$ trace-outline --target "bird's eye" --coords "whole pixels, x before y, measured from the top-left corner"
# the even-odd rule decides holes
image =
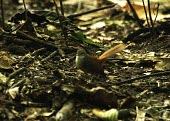
[[[84,55],[85,53],[85,51],[83,50],[78,50],[78,55]]]
[[[84,53],[84,51],[80,51],[79,55],[80,54],[83,55]]]

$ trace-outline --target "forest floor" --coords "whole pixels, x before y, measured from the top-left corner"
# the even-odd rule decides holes
[[[103,120],[114,121],[118,120],[137,121],[161,120],[166,121],[170,119],[170,26],[170,20],[168,16],[170,13],[170,6],[161,7],[167,5],[165,2],[160,3],[158,18],[154,23],[154,28],[148,27],[143,10],[143,5],[132,4],[140,18],[143,28],[139,25],[127,5],[122,6],[111,2],[99,0],[97,1],[84,0],[64,1],[63,3],[64,15],[57,16],[56,5],[51,1],[45,0],[44,2],[35,2],[27,1],[26,3],[28,12],[24,13],[24,4],[12,4],[7,1],[4,4],[4,18],[5,22],[3,25],[3,16],[0,24],[0,78],[0,118],[4,121],[22,120],[27,121],[84,121],[98,121]],[[82,47],[88,53],[95,56],[99,56],[108,49],[122,43],[133,43],[133,46],[129,46],[106,61],[104,65],[104,72],[106,77],[90,74],[82,71],[76,67],[75,61],[77,50]],[[85,12],[99,8],[106,6],[109,7],[101,10],[91,11],[85,15]],[[158,3],[152,3],[153,6]],[[61,3],[57,2],[57,6]],[[59,12],[61,7],[58,7]]]

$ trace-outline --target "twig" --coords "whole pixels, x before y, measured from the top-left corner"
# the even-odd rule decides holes
[[[152,34],[151,32],[152,36],[153,38],[155,34],[155,33],[153,19],[152,21],[151,9],[150,4],[150,0],[148,0],[148,7],[149,15],[151,26]]]
[[[0,98],[0,104],[1,104],[1,106],[4,106],[2,104],[8,105],[7,106],[15,106],[18,105],[18,103],[17,104],[14,101],[8,100],[7,99],[6,100],[2,98]],[[6,108],[6,110],[8,110],[10,112],[11,110],[8,110],[8,108]],[[3,107],[2,108],[3,108]],[[5,108],[4,108],[5,109]],[[14,113],[14,112],[13,113]]]
[[[27,64],[29,64],[33,62],[33,59],[35,59],[35,58],[31,58],[33,55],[35,57],[46,50],[46,48],[41,48],[34,51],[33,53],[30,54],[27,54],[20,59],[20,62],[26,62]],[[28,58],[29,58],[29,59]],[[28,60],[27,59],[28,59]]]
[[[25,77],[24,79],[18,81],[11,86],[10,89],[14,88],[18,86],[18,87],[22,85],[20,84],[22,84],[26,81]]]
[[[67,45],[68,36],[67,35],[67,31],[64,26],[63,21],[60,16],[58,9],[57,2],[56,4],[55,0],[53,0],[55,5],[57,14],[60,24],[64,37],[66,43]],[[64,17],[64,13],[63,6],[61,9],[61,11]],[[62,6],[62,3],[63,2],[60,2],[60,6]]]
[[[35,50],[31,55],[31,56],[35,56],[38,55],[46,50],[46,48],[42,48]]]
[[[44,61],[48,61],[48,60],[56,55],[57,51],[54,51],[54,52],[50,54],[50,55],[43,59],[41,60]]]
[[[64,27],[64,24],[61,18],[60,17],[60,21],[61,23],[63,28],[63,32],[65,40],[67,42],[68,38],[66,27],[67,27],[67,25],[66,23]],[[63,17],[64,15],[64,8],[62,2],[62,0],[60,0],[60,10]],[[67,43],[66,43],[66,44],[67,44]]]
[[[21,31],[17,31],[17,33],[16,34],[26,39],[32,40],[33,41],[37,43],[39,43],[43,45],[48,46],[47,50],[48,49],[52,49],[51,48],[55,49],[59,49],[59,47],[53,44],[49,43],[47,43],[37,38],[31,36]]]
[[[112,85],[120,85],[124,84],[131,83],[136,80],[143,79],[151,77],[158,76],[169,75],[170,73],[170,71],[165,71],[163,72],[153,73],[153,74],[141,76],[136,78],[130,79],[125,81],[112,83]]]
[[[11,79],[22,72],[26,70],[26,69],[27,68],[24,67],[20,68],[9,75],[7,81],[7,85],[10,80]]]
[[[24,7],[25,11],[25,20],[27,20],[28,16],[27,15],[27,11],[26,7],[25,0],[23,0]]]
[[[48,105],[48,103],[37,103],[39,102],[35,103],[37,102],[25,101],[23,101],[19,104],[21,104],[28,107],[40,107],[38,108],[43,107],[47,107]],[[51,113],[53,114],[54,113],[54,109]]]
[[[102,10],[114,7],[116,4],[112,4],[112,5],[107,6],[95,9],[91,10],[81,13],[71,15],[67,16],[67,18],[72,19],[76,17],[77,17],[88,14]]]
[[[158,5],[156,9],[156,14],[155,19],[153,23],[155,24],[158,14],[160,4],[158,3],[156,4]]]
[[[145,13],[145,15],[147,23],[150,33],[151,33],[150,23],[149,22],[146,9],[145,5],[144,0],[142,0],[143,5]]]
[[[1,15],[3,23],[5,22],[4,17],[3,4],[3,0],[1,0]]]
[[[133,14],[133,15],[137,21],[138,24],[140,28],[144,28],[144,27],[137,14],[130,1],[131,0],[127,0],[127,2],[130,7]]]
[[[64,10],[62,2],[62,0],[60,0],[60,9],[61,7],[60,11],[61,9],[61,13],[64,17]]]

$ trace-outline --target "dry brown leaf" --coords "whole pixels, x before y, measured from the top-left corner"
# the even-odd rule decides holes
[[[170,70],[170,58],[157,58],[153,60],[157,61],[156,65],[155,66],[155,70]]]
[[[0,55],[0,68],[5,69],[10,69],[13,67],[11,65],[15,62],[11,59],[10,59],[8,54],[7,53],[7,52],[1,52]]]

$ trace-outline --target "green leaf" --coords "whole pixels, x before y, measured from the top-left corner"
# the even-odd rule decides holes
[[[71,34],[74,40],[84,43],[91,45],[98,46],[96,47],[101,47],[104,45],[97,43],[96,43],[92,40],[88,38],[86,38],[86,37],[82,31],[76,31],[78,32],[73,31],[75,32],[71,32]]]

